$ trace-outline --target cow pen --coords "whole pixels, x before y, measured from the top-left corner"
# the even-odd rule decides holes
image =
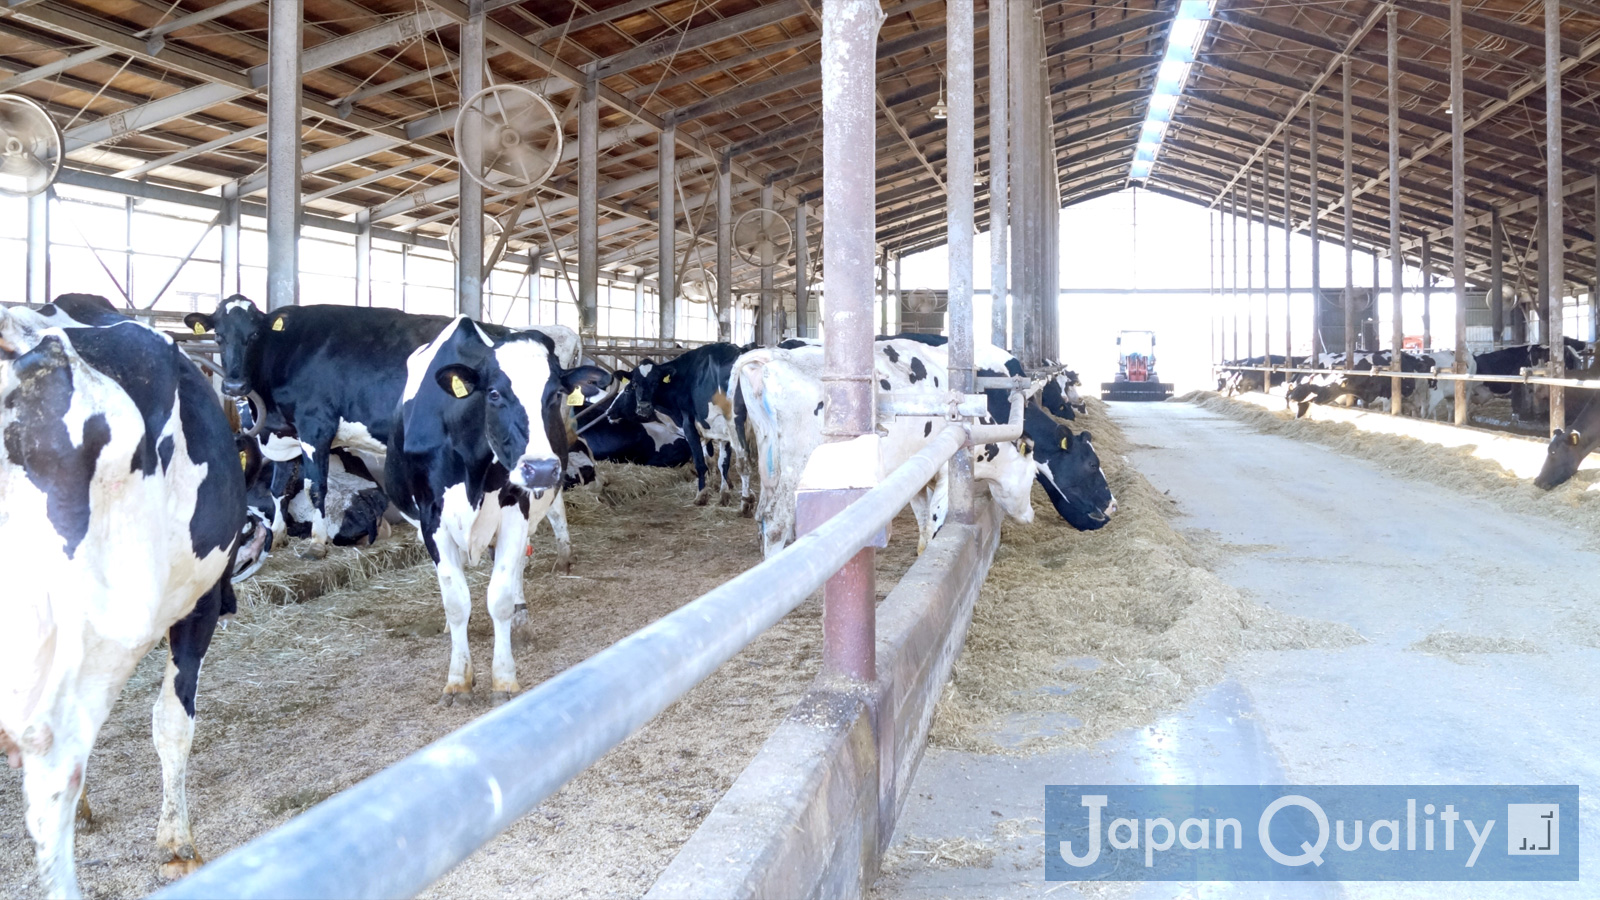
[[[1600,548],[1600,1],[1586,0],[9,0],[0,7],[0,317],[0,808],[0,899],[293,897],[992,898],[1015,897],[1587,897],[1600,851],[1600,820],[1581,798],[1600,777],[1600,614],[1591,609]]]

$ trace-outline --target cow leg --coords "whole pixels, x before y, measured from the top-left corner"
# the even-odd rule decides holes
[[[23,787],[26,804],[26,825],[35,842],[37,870],[46,894],[51,897],[81,898],[76,880],[73,835],[75,811],[82,788],[85,768],[95,729],[86,716],[55,716],[56,728],[41,722],[26,728],[17,740],[22,750]]]
[[[697,493],[692,505],[703,506],[708,502],[706,478],[707,467],[704,448],[692,417],[685,416],[680,420],[679,425],[688,440],[697,480]]]
[[[719,507],[725,507],[731,505],[731,486],[730,471],[733,459],[732,447],[729,442],[719,441],[713,443],[717,451],[717,466],[719,477]]]
[[[527,618],[522,588],[526,556],[524,552],[530,531],[530,516],[516,503],[501,508],[495,559],[487,596],[488,611],[493,624],[494,640],[491,702],[497,705],[505,702],[520,691],[511,643],[514,620],[520,609],[523,620]],[[551,506],[552,511],[559,505],[559,493]]]
[[[470,651],[467,640],[467,627],[470,615],[470,591],[462,563],[463,551],[449,534],[437,533],[434,537],[439,556],[436,572],[451,640],[451,651],[446,685],[440,703],[446,706],[457,705],[466,706],[471,704],[474,676]],[[520,555],[523,551],[523,545],[518,545],[515,552]]]
[[[927,538],[926,524],[928,517],[928,491],[924,489],[916,493],[909,502],[918,525],[919,537],[918,555],[925,550]]]
[[[564,491],[559,491],[543,517],[549,522],[556,544],[556,553],[555,572],[564,575],[570,574],[571,562],[571,552],[570,535],[564,505]],[[530,539],[537,525],[526,530],[524,544]]]
[[[209,646],[222,605],[222,592],[232,588],[225,577],[196,606],[192,612],[169,629],[170,656],[162,686],[152,712],[152,732],[162,769],[163,799],[157,830],[157,844],[172,856],[158,870],[162,878],[170,880],[185,876],[203,864],[203,859],[195,847],[187,810],[186,787],[186,769],[193,738],[197,682],[202,659]]]
[[[328,463],[334,433],[332,429],[315,426],[301,430],[303,451],[302,462],[303,475],[307,483],[308,496],[314,512],[310,542],[300,548],[299,555],[304,559],[322,559],[327,555],[329,542],[329,525],[325,507],[328,475]]]
[[[751,453],[743,449],[739,449],[737,459],[739,476],[741,503],[739,513],[740,517],[747,518],[753,518],[756,504],[756,498],[751,486],[750,471],[755,462]]]

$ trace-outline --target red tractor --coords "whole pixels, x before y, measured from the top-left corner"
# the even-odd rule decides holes
[[[1119,352],[1118,372],[1114,382],[1102,383],[1102,399],[1110,401],[1161,401],[1173,396],[1173,384],[1160,382],[1155,367],[1155,335],[1153,331],[1125,330],[1120,332],[1117,341]]]

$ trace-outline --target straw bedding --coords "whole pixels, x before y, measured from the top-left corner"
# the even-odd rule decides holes
[[[1351,646],[1363,639],[1347,626],[1298,618],[1257,605],[1206,569],[1206,556],[1170,526],[1176,503],[1156,490],[1126,461],[1127,442],[1100,402],[1090,399],[1088,412],[1077,424],[1089,429],[1120,509],[1100,531],[1078,533],[1052,515],[1040,515],[1034,526],[1007,525],[991,572],[978,600],[966,646],[940,702],[932,728],[931,741],[946,748],[994,754],[1028,754],[1092,744],[1126,728],[1146,724],[1220,678],[1228,661],[1245,650]],[[1051,507],[1037,486],[1034,505],[1042,511]]]
[[[331,564],[357,573],[316,598],[293,588],[248,588],[238,616],[214,641],[201,677],[196,735],[187,784],[198,848],[211,860],[483,714],[488,707],[446,708],[437,704],[450,648],[433,568],[426,561],[386,572],[337,551]],[[431,889],[432,897],[634,896],[644,892],[807,688],[820,663],[820,605],[806,603],[656,720]],[[759,540],[752,522],[729,508],[695,507],[692,472],[602,465],[603,482],[567,494],[574,577],[555,576],[549,528],[540,525],[525,582],[533,629],[517,648],[518,675],[524,689],[533,687],[760,561]],[[160,648],[141,663],[101,732],[85,781],[97,822],[77,837],[80,880],[90,898],[140,896],[157,888],[154,829],[160,802],[159,766],[150,740],[150,712],[165,661]],[[0,897],[38,897],[32,842],[25,830],[19,773],[0,766]],[[468,574],[475,602],[469,636],[481,694],[486,697],[492,630],[483,603],[488,563]],[[907,513],[879,558],[879,590],[888,590],[915,558],[916,530]],[[281,570],[313,571],[290,553],[280,554]],[[264,571],[268,584],[288,583],[291,576]]]

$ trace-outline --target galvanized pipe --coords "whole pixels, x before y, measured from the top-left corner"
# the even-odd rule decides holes
[[[578,298],[580,331],[589,337],[597,334],[598,280],[599,276],[598,185],[599,128],[598,123],[598,80],[591,71],[582,87],[579,107],[578,194],[578,245],[579,255]]]
[[[1589,341],[1600,340],[1600,239],[1597,239],[1593,247],[1595,255],[1595,269],[1588,303],[1590,328]],[[1593,192],[1594,215],[1592,234],[1600,236],[1600,177],[1596,177]]]
[[[1387,12],[1387,95],[1388,157],[1390,192],[1390,232],[1389,251],[1391,266],[1391,367],[1397,374],[1403,369],[1403,259],[1401,246],[1402,228],[1400,162],[1398,23],[1398,9],[1391,4]],[[1403,383],[1399,376],[1391,379],[1391,415],[1400,415],[1403,396]]]
[[[484,316],[483,298],[485,229],[484,222],[485,199],[483,187],[475,178],[462,176],[457,179],[458,199],[458,224],[456,278],[456,312],[480,321]],[[467,0],[468,17],[461,25],[458,78],[460,96],[464,99],[472,97],[483,89],[485,80],[484,0]],[[480,171],[483,163],[482,131],[468,128],[455,134],[455,140],[463,168],[469,171]]]
[[[220,225],[220,274],[219,297],[226,298],[240,293],[240,242],[241,220],[239,184],[235,181],[224,184],[221,189],[222,203]]]
[[[658,294],[659,337],[666,340],[674,339],[677,303],[676,262],[676,214],[674,206],[676,198],[676,127],[670,124],[661,133],[658,144],[658,266],[657,270]]]
[[[1255,197],[1253,171],[1247,170],[1244,175],[1245,205],[1245,307],[1246,329],[1246,358],[1254,358],[1253,332],[1254,310],[1254,243],[1253,238],[1255,214]]]
[[[1035,182],[1038,171],[1032,160],[1040,145],[1033,137],[1037,106],[1032,105],[1032,85],[1039,72],[1030,33],[1031,5],[1019,5],[1008,11],[1007,20],[1009,27],[1008,50],[1010,101],[1011,147],[1010,161],[1012,172],[1009,233],[1012,237],[1009,271],[1014,278],[1011,288],[1012,352],[1026,368],[1036,365],[1037,299],[1035,291],[1039,276],[1034,256],[1039,225],[1035,211],[1042,187]]]
[[[1284,246],[1285,285],[1284,289],[1285,307],[1284,330],[1286,365],[1293,366],[1292,319],[1292,237],[1293,232],[1292,211],[1292,203],[1291,139],[1287,128],[1283,140],[1283,194],[1285,239]]]
[[[1498,207],[1491,211],[1490,260],[1490,273],[1491,277],[1489,295],[1494,348],[1499,349],[1504,345],[1505,309],[1503,287],[1503,230]]]
[[[974,0],[947,0],[947,70],[948,74],[947,165],[948,313],[949,318],[948,363],[951,390],[966,394],[974,390],[973,251],[975,224],[974,139]],[[950,464],[948,521],[958,524],[974,523],[973,463],[970,451],[963,449],[955,454]],[[896,294],[900,287],[900,260],[896,259]]]
[[[828,440],[846,440],[875,431],[873,292],[875,244],[876,73],[875,52],[878,31],[884,17],[877,0],[824,0],[822,29],[824,261],[828,287],[822,380],[824,397],[823,433]],[[865,683],[875,680],[875,616],[872,565],[875,553],[863,536],[849,570],[829,581],[824,594],[824,673]]]
[[[1421,246],[1422,287],[1423,303],[1423,351],[1433,350],[1433,341],[1431,329],[1431,309],[1433,282],[1432,240],[1425,237]]]
[[[732,198],[731,159],[724,153],[718,163],[717,190],[716,272],[717,290],[717,332],[719,341],[729,341],[733,340],[732,329],[732,221],[731,202]]]
[[[1560,53],[1561,49],[1561,13],[1559,0],[1544,0],[1547,180],[1546,197],[1546,253],[1542,261],[1546,267],[1550,306],[1545,328],[1550,354],[1551,376],[1560,379],[1565,371],[1562,311],[1564,295],[1564,181]],[[1565,428],[1564,390],[1549,391],[1549,419],[1552,434]]]
[[[806,206],[802,203],[797,203],[795,209],[795,221],[794,225],[796,249],[795,266],[795,313],[794,334],[798,337],[811,337],[808,321],[809,303],[809,286],[807,276],[807,271],[809,264],[808,229]]]
[[[1270,168],[1268,158],[1263,154],[1261,167],[1262,185],[1262,239],[1261,246],[1263,306],[1263,331],[1264,353],[1270,367],[1271,359],[1271,332],[1270,251]],[[1271,388],[1270,377],[1264,387]]]
[[[1235,359],[1243,359],[1239,354],[1239,317],[1240,301],[1239,278],[1239,212],[1237,201],[1237,184],[1230,193],[1229,207],[1231,219],[1232,238],[1230,243],[1232,272],[1231,276],[1233,321],[1233,351]]]
[[[1008,348],[1008,317],[1009,163],[1009,82],[1008,36],[1010,3],[989,3],[988,39],[989,57],[989,188],[991,344],[1002,349]]]
[[[1311,266],[1311,279],[1313,299],[1312,308],[1313,313],[1311,354],[1314,360],[1319,358],[1326,349],[1322,335],[1322,312],[1323,302],[1321,284],[1318,178],[1319,172],[1319,160],[1316,95],[1307,97],[1307,110],[1309,135],[1308,190],[1309,219],[1308,225],[1312,243]]]
[[[774,266],[762,265],[760,269],[760,293],[758,302],[756,338],[763,346],[775,346],[778,342],[777,316],[781,313],[781,304],[773,304]],[[768,180],[761,185],[759,202],[762,209],[773,210],[773,186]]]
[[[41,306],[50,302],[50,201],[54,194],[53,188],[49,188],[27,199],[27,236],[26,295],[28,304]]]
[[[1348,55],[1343,58],[1342,75],[1342,126],[1343,168],[1343,243],[1345,270],[1344,285],[1344,345],[1347,369],[1353,364],[1355,346],[1354,285],[1354,255],[1352,202],[1353,182],[1352,170],[1354,150],[1352,144],[1351,59]]]
[[[368,307],[372,306],[371,281],[372,226],[369,209],[362,209],[354,215],[358,230],[354,241],[356,282],[355,305]]]
[[[267,232],[267,306],[270,311],[298,304],[298,245],[301,211],[301,82],[302,0],[270,0],[268,33]]]
[[[1467,304],[1466,261],[1467,245],[1464,146],[1464,100],[1462,0],[1450,0],[1450,94],[1452,130],[1452,275],[1455,297],[1455,373],[1467,372]],[[1467,425],[1469,417],[1467,382],[1457,381],[1454,387],[1454,417],[1457,425]]]
[[[968,437],[961,427],[943,427],[923,449],[856,502],[773,557],[493,711],[154,895],[161,900],[188,898],[383,898],[415,896],[689,691],[810,596],[834,572],[860,577],[870,623],[873,593],[870,551],[856,552],[885,527]],[[870,641],[863,664],[872,679]]]

